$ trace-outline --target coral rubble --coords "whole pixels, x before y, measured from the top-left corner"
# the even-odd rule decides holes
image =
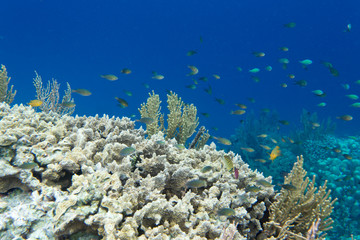
[[[0,103],[0,189],[2,194],[0,201],[0,238],[50,239],[69,238],[81,235],[91,236],[95,239],[218,239],[227,235],[234,236],[234,239],[254,239],[262,230],[262,223],[274,195],[273,186],[258,185],[259,180],[265,180],[261,173],[249,169],[239,155],[217,151],[214,143],[205,146],[201,149],[178,149],[176,139],[165,139],[162,132],[154,132],[146,139],[146,130],[134,128],[135,123],[128,118],[102,117],[74,117],[66,115],[48,114],[43,112],[37,113],[30,107],[16,105],[11,108],[5,103]],[[239,173],[237,178],[222,165],[225,154],[231,160]],[[187,182],[196,179],[206,181],[205,186],[187,188]],[[223,208],[231,208],[236,213],[229,216],[219,216],[218,211]],[[129,146],[137,150],[132,155],[120,154],[121,150]],[[13,192],[13,188],[23,189],[20,195]],[[200,171],[206,166],[211,166],[210,171]],[[266,181],[272,182],[270,176]]]

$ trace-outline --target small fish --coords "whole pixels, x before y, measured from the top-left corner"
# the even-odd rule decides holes
[[[247,109],[247,106],[246,105],[237,103],[238,104],[234,104],[237,106],[241,108],[242,109]]]
[[[198,74],[199,71],[198,68],[194,67],[196,66],[189,65],[188,68],[190,68],[191,72],[188,74],[186,75],[189,76],[190,76]]]
[[[120,151],[120,155],[124,157],[125,157],[132,154],[136,152],[135,148],[131,147],[126,147]]]
[[[264,159],[255,159],[255,161],[263,163],[266,163],[266,160]]]
[[[219,104],[224,105],[225,103],[225,101],[224,100],[219,98],[215,98],[215,99]]]
[[[252,76],[250,77],[254,80],[253,81],[257,83],[260,82],[260,78],[256,76]]]
[[[265,70],[270,72],[271,70],[272,72],[272,68],[269,64],[269,66],[267,66],[266,65]]]
[[[359,98],[359,96],[354,94],[349,94],[345,96],[353,100],[358,100]]]
[[[222,208],[217,211],[218,216],[223,216],[230,217],[235,215],[236,214],[234,209],[230,208]]]
[[[266,150],[271,150],[271,148],[269,146],[265,145],[259,145]]]
[[[355,83],[359,85],[360,85],[360,80],[356,80]]]
[[[308,59],[303,59],[305,60],[300,60],[299,63],[301,63],[303,65],[307,66],[312,64],[313,63],[312,60]]]
[[[128,105],[127,101],[121,98],[117,97],[114,98],[118,101],[120,107],[123,108],[128,107]]]
[[[29,163],[24,163],[19,166],[18,167],[22,169],[32,169],[38,166],[39,165],[33,162],[27,162]]]
[[[306,87],[308,83],[307,82],[306,80],[299,80],[294,82],[295,85],[299,85],[301,87]]]
[[[72,108],[76,106],[77,105],[73,102],[65,102],[61,103],[61,106],[68,108]]]
[[[123,90],[125,94],[129,96],[133,96],[133,93],[132,92],[127,90]]]
[[[275,138],[270,138],[271,141],[275,144],[277,144],[277,140],[273,139]]]
[[[213,74],[213,77],[218,80],[221,78],[218,74]]]
[[[223,158],[224,165],[226,169],[230,172],[232,171],[234,167],[232,158],[230,156],[226,155],[224,155]]]
[[[154,122],[154,119],[149,117],[145,117],[141,118],[134,121],[140,122],[146,124],[150,124]]]
[[[327,104],[324,102],[320,102],[322,103],[317,104],[317,106],[321,107],[325,107]]]
[[[241,149],[247,152],[251,153],[255,151],[253,148],[248,147],[244,148],[246,147],[241,147]]]
[[[333,67],[329,67],[329,70],[332,75],[336,77],[340,76],[339,75],[339,74],[338,70]]]
[[[245,113],[246,113],[246,111],[241,109],[239,110],[231,111],[231,114],[234,115],[241,115]]]
[[[273,150],[271,152],[269,158],[272,162],[273,161],[278,157],[281,155],[281,151],[279,146],[275,146]]]
[[[252,52],[253,55],[257,57],[264,57],[265,55],[265,53],[263,52]]]
[[[295,22],[292,22],[282,25],[287,28],[293,28],[297,25],[296,24]]]
[[[200,114],[203,115],[205,117],[210,117],[210,114],[208,113],[204,113],[206,112]]]
[[[42,105],[43,103],[43,101],[37,99],[33,100],[32,100],[27,104],[33,107],[38,107]]]
[[[192,85],[187,85],[184,87],[194,90],[198,87],[194,84],[190,84]]]
[[[290,60],[289,62],[289,59],[285,58],[281,58],[280,57],[279,62],[285,64],[289,64]]]
[[[264,138],[268,137],[268,135],[266,134],[259,134],[261,135],[257,135],[257,137]]]
[[[175,144],[175,146],[178,150],[182,150],[186,148],[185,147],[183,144]]]
[[[149,84],[145,83],[141,84],[147,89],[150,88]]]
[[[287,47],[281,47],[279,48],[281,51],[288,52],[289,50],[289,48]]]
[[[156,75],[152,76],[153,79],[162,80],[164,79],[164,76],[160,74],[154,74]]]
[[[206,77],[199,77],[198,80],[206,82],[208,81],[208,78]]]
[[[206,173],[212,170],[212,166],[205,166],[201,169],[201,173]]]
[[[83,96],[90,96],[92,94],[89,90],[85,89],[75,89],[73,90],[72,91],[72,92],[77,93]]]
[[[252,68],[254,69],[250,69],[249,72],[252,73],[256,73],[260,72],[260,69],[258,68]]]
[[[281,184],[280,186],[285,189],[290,191],[294,191],[298,189],[297,188],[291,184]]]
[[[350,23],[346,25],[346,30],[345,28],[344,32],[350,32],[352,28],[352,25]]]
[[[237,70],[241,72],[244,70],[240,67],[237,67]]]
[[[186,187],[189,188],[197,188],[206,187],[207,183],[205,180],[195,179],[193,180],[191,180],[186,183]]]
[[[315,91],[312,91],[316,96],[323,97],[327,95],[321,90],[313,90]]]
[[[155,143],[159,145],[165,145],[165,141],[161,140],[157,140]]]
[[[352,158],[352,156],[348,154],[343,154],[344,158],[348,159],[346,160],[351,160]]]
[[[293,74],[288,74],[288,76],[290,79],[294,79],[295,77],[295,75]]]
[[[219,137],[214,137],[213,135],[213,138],[217,140],[222,144],[227,145],[231,145],[232,144],[231,141],[225,138]]]
[[[311,122],[312,128],[314,129],[320,127],[320,124],[316,122]]]
[[[248,101],[250,101],[251,103],[255,103],[256,102],[254,98],[249,97],[248,99],[247,97]]]
[[[119,79],[118,78],[116,75],[111,74],[108,74],[104,75],[100,75],[100,77],[104,78],[111,81],[115,81]]]
[[[234,175],[235,179],[238,179],[239,177],[239,172],[238,168],[234,167]]]
[[[336,153],[341,153],[341,149],[337,147],[333,148],[332,151],[334,151]]]
[[[212,94],[212,89],[210,85],[209,84],[208,88],[205,88],[204,91],[210,95]]]
[[[352,104],[349,106],[359,108],[360,106],[360,102],[356,102]]]
[[[121,70],[121,73],[125,74],[129,74],[133,71],[129,70],[131,69],[125,68]]]
[[[349,90],[350,89],[350,85],[348,84],[341,84],[341,85],[345,90]]]
[[[339,116],[335,118],[340,119],[346,121],[350,121],[354,118],[350,115],[341,115],[343,116]]]
[[[284,88],[287,88],[289,86],[285,83],[281,83],[280,86]]]
[[[260,179],[256,181],[256,183],[262,186],[267,187],[272,187],[272,184],[264,179]]]
[[[262,189],[260,187],[254,186],[247,186],[245,189],[246,192],[251,192],[255,193],[260,191]]]
[[[288,125],[291,123],[289,121],[285,120],[279,120],[278,122],[284,125]]]
[[[186,55],[189,56],[191,56],[197,54],[197,51],[193,50],[189,50],[191,51],[188,51]]]

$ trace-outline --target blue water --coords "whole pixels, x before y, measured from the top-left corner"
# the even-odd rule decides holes
[[[356,101],[346,98],[346,94],[360,94],[360,85],[354,82],[359,79],[360,31],[360,1],[308,0],[299,1],[277,0],[271,1],[257,0],[198,1],[194,0],[166,1],[65,0],[61,1],[39,0],[15,0],[2,3],[0,10],[0,63],[6,65],[11,81],[17,91],[14,103],[26,103],[35,98],[35,89],[32,82],[36,70],[45,81],[55,78],[61,85],[62,94],[68,81],[72,88],[87,88],[93,93],[89,98],[74,94],[76,106],[75,114],[82,115],[108,114],[118,116],[129,116],[136,114],[139,118],[138,107],[147,99],[149,91],[154,90],[165,104],[167,91],[172,90],[182,97],[184,102],[196,105],[199,113],[209,113],[211,117],[200,116],[200,124],[211,130],[209,134],[229,138],[247,115],[231,115],[230,111],[238,109],[234,103],[247,104],[247,111],[259,114],[264,107],[277,111],[280,119],[290,121],[290,126],[282,126],[284,130],[297,128],[303,109],[317,113],[320,120],[330,117],[337,125],[338,135],[359,134],[360,109],[348,106]],[[184,87],[193,83],[188,65],[196,66],[200,73],[193,78],[208,77],[208,82],[199,81],[195,90]],[[334,77],[320,61],[330,61],[339,72],[339,77]],[[120,109],[114,97],[120,97],[129,101],[129,107]],[[113,82],[100,78],[100,74],[116,74],[120,79]],[[298,61],[310,58],[313,62],[306,71]],[[294,84],[294,80],[304,79],[309,83],[304,89]],[[355,118],[351,121],[343,121],[335,118],[348,113]],[[328,95],[323,98],[315,96],[312,91],[320,88]],[[287,69],[282,68],[279,58],[288,58],[290,62]],[[166,77],[162,80],[152,79],[152,70]],[[260,58],[253,55],[252,51],[265,52],[265,56]],[[255,67],[262,69],[259,73],[252,74],[247,71]],[[132,73],[128,75],[119,73],[124,68],[132,69]],[[282,25],[295,21],[295,28],[287,28]],[[210,84],[213,90],[212,96],[204,91]],[[187,57],[188,50],[195,50],[199,53]],[[223,106],[214,99],[219,97],[226,102]],[[321,102],[326,102],[328,106],[321,108],[316,105]],[[345,32],[347,24],[352,24],[351,32]],[[278,49],[284,46],[289,47],[288,53]],[[261,82],[255,83],[251,76],[259,77]],[[132,91],[133,96],[127,96],[123,90]],[[264,70],[267,65],[273,66],[271,72]],[[343,89],[342,84],[349,84],[350,90]],[[287,74],[294,74],[296,79],[290,79]],[[287,88],[280,87],[280,83],[287,83]],[[221,78],[216,80],[212,74],[218,74]],[[247,98],[255,98],[255,103],[250,102]],[[145,89],[144,83],[149,84],[151,88]],[[166,113],[166,104],[162,110]]]

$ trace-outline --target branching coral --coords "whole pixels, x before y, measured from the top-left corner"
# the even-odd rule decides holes
[[[275,236],[279,239],[287,237],[290,239],[306,239],[304,237],[317,219],[320,219],[321,221],[318,227],[318,234],[324,231],[331,229],[332,219],[329,217],[333,209],[333,205],[337,199],[331,200],[330,195],[330,190],[326,191],[326,180],[323,186],[319,187],[319,191],[315,185],[315,175],[311,181],[306,176],[307,172],[303,168],[303,157],[299,156],[290,174],[285,178],[283,187],[275,202],[270,207],[270,222],[266,223],[265,227],[265,231],[268,232],[268,236]]]
[[[60,84],[53,78],[51,83],[49,80],[46,88],[43,88],[42,77],[35,71],[36,76],[34,79],[34,85],[36,89],[36,98],[44,103],[39,107],[43,112],[49,113],[50,111],[55,112],[61,115],[71,115],[74,111],[76,107],[68,107],[63,103],[73,102],[73,99],[71,99],[71,93],[72,91],[70,86],[67,82],[67,89],[61,103],[59,101],[59,92]]]
[[[198,125],[197,108],[192,104],[189,105],[184,103],[179,96],[171,91],[167,96],[167,100],[169,112],[167,116],[167,122],[168,126],[165,131],[164,125],[164,121],[163,114],[160,113],[161,108],[160,106],[161,102],[159,96],[153,92],[148,98],[147,103],[143,103],[139,111],[142,118],[150,118],[154,119],[154,122],[150,124],[147,124],[147,132],[149,136],[153,135],[160,131],[164,130],[166,133],[166,139],[170,139],[175,138],[179,144],[184,144],[190,136],[191,137]],[[206,134],[202,137],[202,142],[197,146],[201,146],[205,145],[204,140],[209,138]],[[202,132],[205,134],[205,130]]]
[[[0,102],[5,102],[9,104],[12,102],[16,94],[16,89],[14,92],[13,89],[13,84],[10,88],[10,90],[8,90],[8,85],[10,81],[11,78],[7,76],[7,71],[5,66],[3,65],[1,65],[0,76]]]

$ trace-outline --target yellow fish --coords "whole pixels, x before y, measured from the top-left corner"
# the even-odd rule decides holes
[[[281,155],[281,151],[279,146],[275,146],[273,150],[271,151],[269,159],[273,161],[279,156]]]
[[[252,148],[248,147],[247,148],[241,147],[241,149],[245,151],[250,153],[256,151]]]
[[[112,74],[109,74],[105,75],[101,75],[99,76],[108,80],[113,81],[118,80],[118,77]]]
[[[28,104],[33,107],[38,107],[42,105],[43,103],[43,101],[37,99],[35,100],[31,100]]]

